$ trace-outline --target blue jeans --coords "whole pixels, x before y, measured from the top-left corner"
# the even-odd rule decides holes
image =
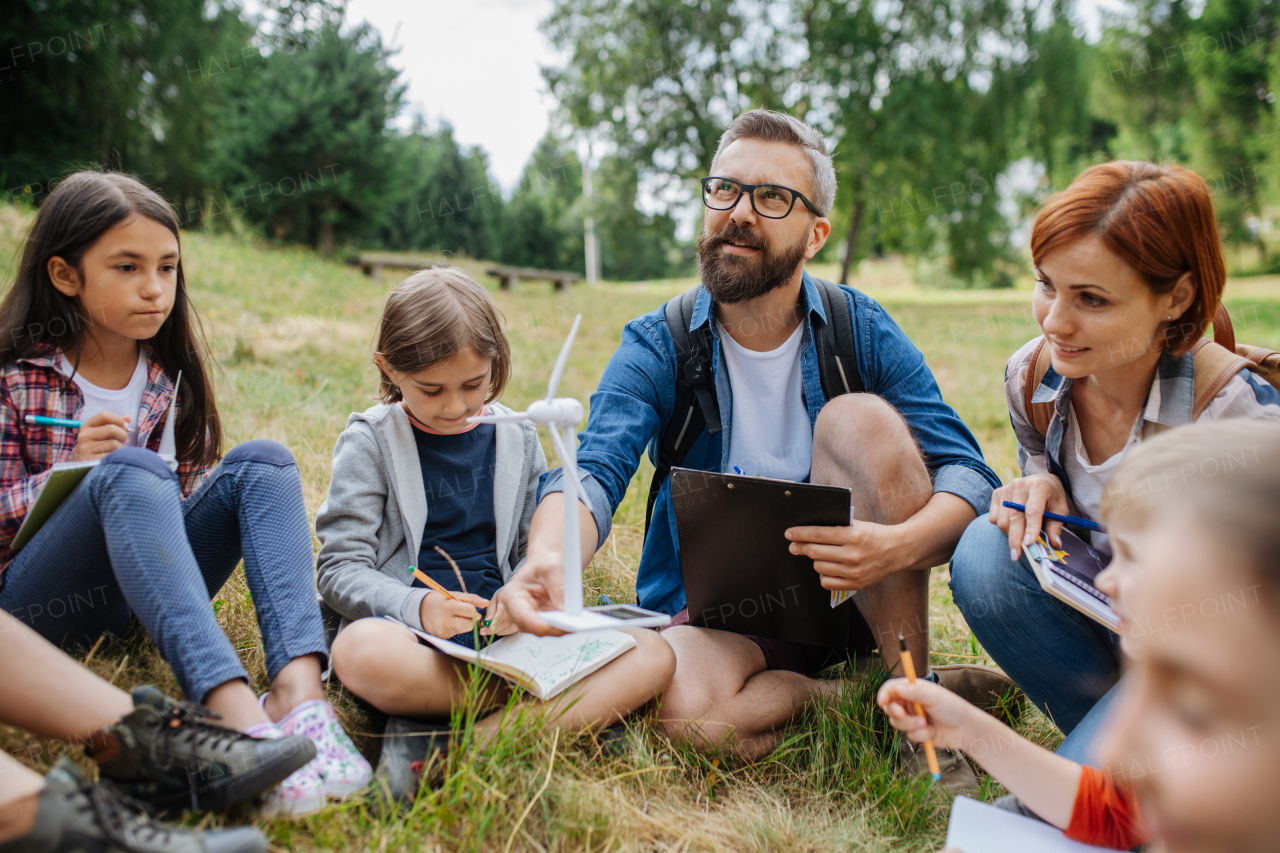
[[[1108,722],[1111,707],[1114,705],[1124,683],[1123,677],[1096,703],[1059,746],[1057,754],[1081,764],[1101,769],[1102,765],[1097,755],[1097,743]]]
[[[102,633],[121,635],[133,614],[143,624],[189,698],[200,702],[211,689],[229,680],[248,677],[236,652],[218,623],[210,602],[242,558],[264,643],[268,675],[272,678],[292,659],[314,653],[327,656],[315,585],[312,541],[296,463],[288,450],[278,443],[259,439],[233,448],[196,491],[183,501],[177,478],[153,451],[124,447],[110,454],[90,472],[1,575],[0,605],[56,645],[66,648],[91,645]]]
[[[951,588],[955,602],[981,645],[1041,711],[1048,715],[1064,733],[1069,734],[1119,679],[1119,648],[1117,635],[1042,590],[1025,556],[1016,562],[1009,560],[1008,538],[982,514],[968,526],[951,560]]]

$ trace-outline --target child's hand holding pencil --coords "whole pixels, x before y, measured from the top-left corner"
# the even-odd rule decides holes
[[[441,638],[447,638],[471,631],[475,622],[481,618],[477,608],[488,607],[489,601],[479,596],[463,592],[452,592],[446,589],[420,570],[410,567],[412,574],[434,592],[424,598],[420,606],[420,617],[425,632]]]
[[[892,726],[903,733],[914,743],[921,743],[931,739],[937,748],[970,751],[974,739],[982,736],[981,718],[989,716],[950,691],[932,682],[919,680],[911,684],[904,678],[894,678],[882,685],[877,695],[877,703],[887,715]],[[924,711],[924,717],[916,713],[917,705]]]

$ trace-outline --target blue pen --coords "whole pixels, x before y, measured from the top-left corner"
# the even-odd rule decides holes
[[[1106,529],[1096,522],[1080,517],[1056,514],[1052,512],[1044,511],[1041,516],[1048,519],[1059,521],[1093,531],[1102,533],[1106,533]],[[1004,501],[1002,506],[1026,513],[1026,506],[1009,501]]]
[[[736,474],[745,476],[745,472],[738,466],[734,464],[733,470]]]
[[[46,426],[60,427],[70,429],[78,429],[82,426],[82,422],[78,420],[34,415],[26,415],[24,420],[27,424]]]

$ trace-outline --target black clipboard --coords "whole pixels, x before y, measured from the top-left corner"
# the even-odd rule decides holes
[[[832,609],[830,592],[822,587],[811,558],[791,554],[784,531],[797,525],[848,526],[852,493],[845,487],[796,483],[783,480],[673,468],[670,476],[685,592],[691,625],[833,648],[848,648],[851,602]]]

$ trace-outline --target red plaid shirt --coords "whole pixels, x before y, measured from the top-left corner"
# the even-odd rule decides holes
[[[0,574],[15,557],[9,546],[44,484],[53,463],[70,461],[78,435],[76,430],[27,424],[24,417],[28,414],[77,419],[85,404],[79,387],[59,369],[61,353],[55,346],[40,346],[4,366],[0,375]],[[138,425],[138,445],[157,451],[163,432],[163,420],[174,391],[174,384],[153,357],[150,348],[143,345],[149,367],[140,412],[145,412]],[[177,472],[183,496],[191,494],[211,469],[181,459]]]

